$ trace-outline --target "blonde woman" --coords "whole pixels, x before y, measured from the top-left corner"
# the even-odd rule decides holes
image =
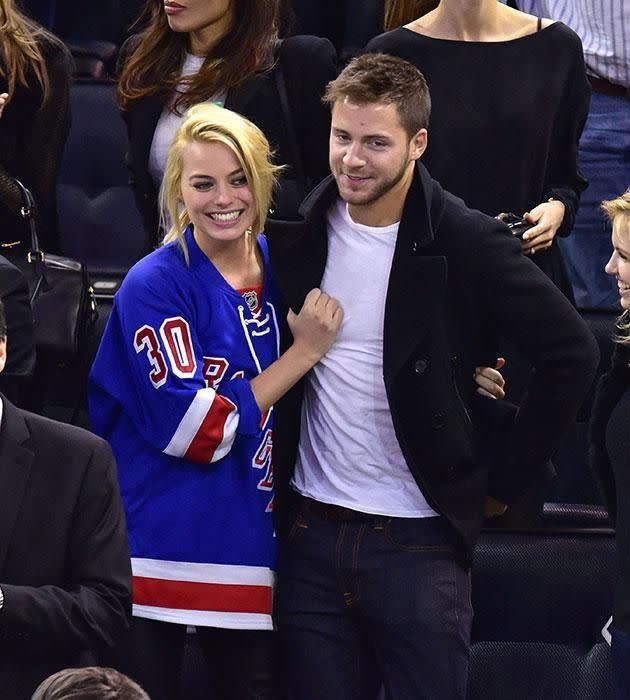
[[[18,214],[21,203],[19,191],[12,185],[11,178],[17,178],[32,191],[36,199],[39,222],[40,243],[47,252],[58,252],[56,214],[56,181],[62,152],[69,126],[69,90],[71,79],[71,59],[63,45],[58,39],[22,14],[12,0],[0,0],[0,244],[24,242],[28,231]]]
[[[195,625],[219,698],[272,698],[270,675],[272,663],[271,612],[276,549],[272,520],[272,405],[329,350],[343,316],[334,300],[314,289],[309,293],[300,314],[287,316],[294,343],[280,356],[279,326],[283,321],[279,298],[270,273],[263,229],[278,168],[271,164],[269,144],[257,126],[231,111],[208,104],[191,107],[177,133],[167,159],[161,194],[163,208],[173,224],[162,247],[132,267],[117,297],[90,377],[90,407],[94,430],[111,442],[118,461],[122,494],[126,510],[134,576],[133,675],[155,700],[175,698],[187,625]]]
[[[616,335],[616,346],[610,371],[600,380],[593,409],[590,430],[591,463],[600,484],[610,516],[616,527],[619,573],[613,613],[612,648],[613,676],[617,700],[628,700],[630,696],[630,431],[628,427],[630,423],[630,189],[622,195],[601,205],[603,210],[612,223],[612,237],[613,253],[604,270],[616,279],[622,312],[617,322]]]

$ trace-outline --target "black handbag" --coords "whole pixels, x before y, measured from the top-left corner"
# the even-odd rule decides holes
[[[532,228],[536,224],[533,224],[511,212],[503,212],[494,217],[507,225],[513,235],[519,239],[522,239],[525,232]]]
[[[97,317],[96,302],[86,268],[83,264],[70,258],[44,253],[40,248],[37,233],[35,217],[36,212],[34,199],[30,191],[19,181],[14,179],[23,199],[19,214],[29,227],[30,235],[30,249],[25,253],[21,246],[3,246],[2,254],[22,270],[28,283],[35,326],[36,348],[54,358],[68,360],[78,355],[85,344]]]

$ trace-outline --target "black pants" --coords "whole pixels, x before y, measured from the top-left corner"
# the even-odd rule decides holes
[[[199,695],[210,700],[275,700],[274,684],[276,659],[276,642],[275,633],[268,631],[223,629],[219,628],[197,627],[197,636],[210,679],[210,687]],[[186,626],[134,617],[130,640],[131,646],[124,670],[135,680],[143,686],[153,700],[177,700],[180,696],[180,679],[187,636]]]

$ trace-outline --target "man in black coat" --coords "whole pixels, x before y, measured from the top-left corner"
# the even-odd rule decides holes
[[[45,677],[65,667],[94,663],[106,658],[127,630],[130,616],[131,573],[123,511],[120,500],[114,459],[107,444],[84,430],[52,421],[16,408],[0,394],[0,696],[5,700],[28,700],[36,687]],[[7,350],[6,324],[3,307],[0,301],[0,372],[5,365]]]
[[[469,564],[483,516],[500,513],[543,477],[548,460],[574,416],[595,375],[598,353],[596,343],[575,310],[541,272],[521,254],[521,245],[503,224],[469,208],[434,182],[419,161],[426,147],[430,101],[425,79],[413,65],[394,57],[372,54],[356,58],[328,88],[327,100],[332,106],[330,161],[333,176],[316,188],[302,205],[302,222],[270,224],[267,229],[274,273],[289,305],[298,311],[309,288],[318,287],[339,301],[345,316],[335,344],[310,375],[275,408],[274,459],[278,530],[281,540],[279,615],[282,649],[292,698],[373,699],[383,683],[388,697],[400,699],[463,700],[466,695],[471,619]],[[511,339],[535,368],[527,396],[516,416],[507,421],[501,403],[478,395],[472,378],[476,365],[492,365],[498,335]]]

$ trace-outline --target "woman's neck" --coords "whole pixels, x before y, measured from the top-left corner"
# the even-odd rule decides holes
[[[511,13],[511,8],[507,8],[496,0],[442,0],[437,8],[410,25],[409,28],[437,38],[468,41],[493,41],[505,34],[506,26],[506,21]]]
[[[197,243],[201,249],[228,283],[236,289],[261,283],[262,279],[262,262],[259,257],[255,234],[247,233],[235,241],[222,242],[206,238],[200,240],[195,236]]]

